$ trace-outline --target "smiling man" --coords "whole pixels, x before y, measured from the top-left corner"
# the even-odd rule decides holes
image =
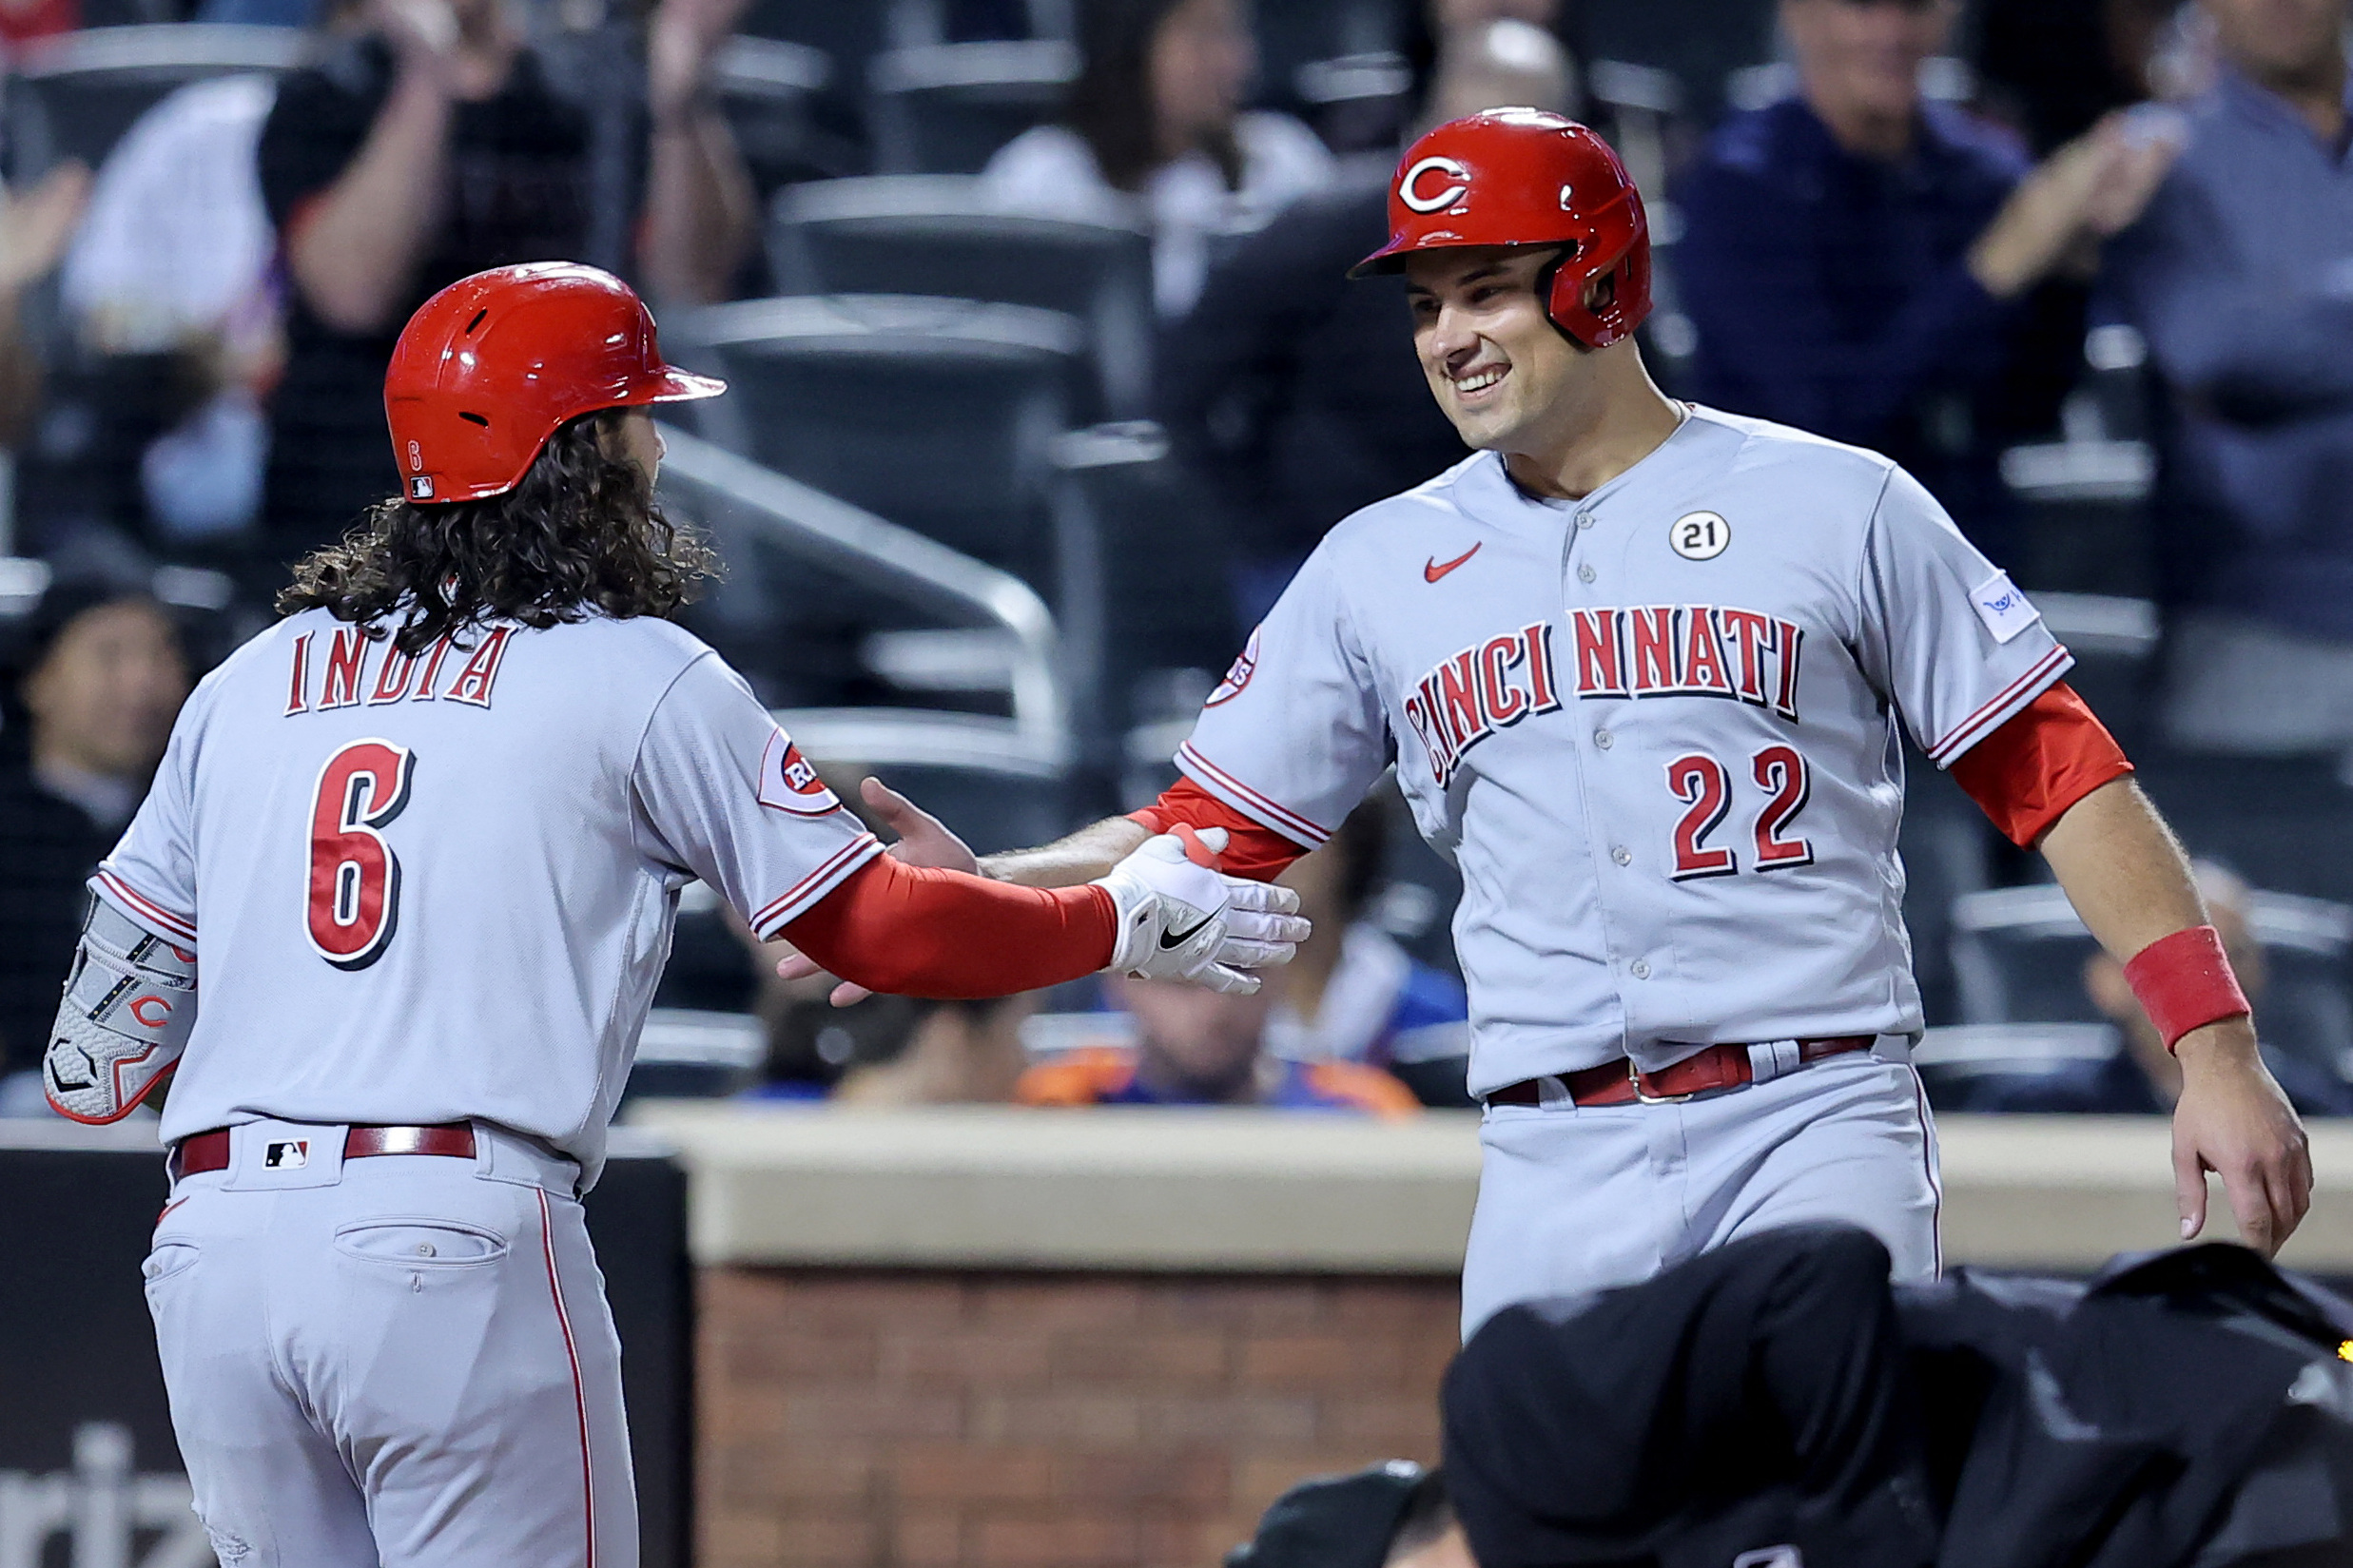
[[[1885,457],[1760,421],[1669,402],[1650,381],[1632,334],[1650,308],[1648,237],[1640,196],[1601,139],[1559,115],[1508,108],[1447,123],[1408,149],[1390,193],[1391,240],[1359,269],[1406,272],[1421,363],[1434,397],[1476,455],[1332,530],[1256,631],[1177,756],[1185,777],[1152,808],[982,865],[998,877],[1042,883],[1080,881],[1176,823],[1227,830],[1226,871],[1266,878],[1326,839],[1391,762],[1422,832],[1463,874],[1454,931],[1470,1001],[1470,1091],[1485,1102],[1485,1171],[1462,1283],[1467,1328],[1512,1302],[1626,1283],[1741,1236],[1799,1222],[1848,1222],[1877,1234],[1905,1280],[1937,1272],[1935,1140],[1908,1054],[1923,1024],[1902,917],[1897,839],[1905,731],[2019,843],[2038,846],[2182,1061],[2174,1155],[2185,1235],[2205,1222],[2207,1170],[2222,1173],[2243,1232],[2268,1251],[2302,1219],[2311,1181],[2302,1127],[2257,1055],[2248,1012],[2181,854],[2105,730],[2061,680],[2071,662],[2024,596],[1967,543],[1921,485]]]

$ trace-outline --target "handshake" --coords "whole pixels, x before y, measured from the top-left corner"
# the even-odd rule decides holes
[[[1255,993],[1262,982],[1254,970],[1288,963],[1310,932],[1309,922],[1297,915],[1299,897],[1289,888],[1225,876],[1209,864],[1213,853],[1223,848],[1224,830],[1213,828],[1202,834],[1164,834],[1150,839],[1094,883],[1109,893],[1117,909],[1118,928],[1110,970],[1150,979],[1183,979],[1228,995]]]

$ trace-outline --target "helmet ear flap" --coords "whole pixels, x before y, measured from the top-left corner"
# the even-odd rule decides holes
[[[1569,323],[1592,319],[1582,299],[1585,279],[1582,271],[1571,273],[1567,264],[1576,259],[1583,247],[1572,243],[1562,248],[1540,271],[1535,281],[1536,294],[1544,302],[1547,319],[1562,336],[1582,351],[1595,346]]]

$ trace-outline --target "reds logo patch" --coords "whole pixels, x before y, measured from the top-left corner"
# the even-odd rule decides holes
[[[1254,674],[1259,653],[1260,629],[1254,628],[1246,641],[1245,647],[1221,681],[1205,702],[1205,707],[1215,707],[1233,699],[1245,688]]]
[[[781,727],[771,736],[763,758],[758,799],[762,804],[800,815],[818,816],[839,809],[841,803]]]

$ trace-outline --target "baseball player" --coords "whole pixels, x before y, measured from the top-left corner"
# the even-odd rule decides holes
[[[1088,886],[1048,893],[903,864],[844,810],[735,673],[669,620],[707,561],[651,504],[661,446],[645,405],[717,395],[722,385],[665,366],[646,307],[617,279],[580,265],[542,264],[476,274],[434,297],[406,326],[387,374],[386,409],[405,488],[347,540],[300,565],[282,620],[214,670],[185,707],[150,796],[92,882],[96,896],[45,1062],[51,1103],[81,1121],[116,1120],[176,1061],[162,1125],[173,1183],[145,1273],[175,1427],[212,1546],[229,1567],[633,1565],[638,1544],[614,1332],[580,1212],[668,947],[679,889],[699,876],[749,919],[869,983],[938,997],[995,996],[1113,966],[1244,991],[1303,934],[1288,900],[1207,869],[1208,846],[1157,839]]]
[[[1923,1023],[1900,907],[1901,734],[1954,774],[2010,838],[2040,848],[2094,936],[2120,959],[2185,1074],[2173,1129],[2183,1234],[2204,1224],[2207,1170],[2220,1171],[2244,1234],[2269,1252],[2306,1210],[2311,1176],[2301,1124],[2258,1058],[2246,1008],[2176,844],[2130,779],[2130,765],[2063,679],[2071,662],[2025,596],[1967,543],[1924,489],[1886,458],[1767,423],[1668,401],[1648,378],[1632,334],[1651,306],[1643,203],[1614,154],[1585,127],[1546,112],[1508,108],[1443,124],[1408,149],[1390,190],[1391,240],[1357,269],[1406,273],[1419,358],[1434,397],[1476,455],[1432,480],[1344,520],[1316,549],[1211,697],[1176,761],[1184,778],[1152,808],[986,864],[991,876],[1045,886],[1086,879],[1174,824],[1229,829],[1225,870],[1267,878],[1325,839],[1391,763],[1422,833],[1463,876],[1454,933],[1471,1003],[1470,1091],[1484,1102],[1485,1172],[1463,1276],[1466,1330],[1507,1303],[1627,1283],[1730,1239],[1801,1221],[1844,1221],[1877,1233],[1903,1280],[1938,1270],[1935,1136],[1908,1053]]]

